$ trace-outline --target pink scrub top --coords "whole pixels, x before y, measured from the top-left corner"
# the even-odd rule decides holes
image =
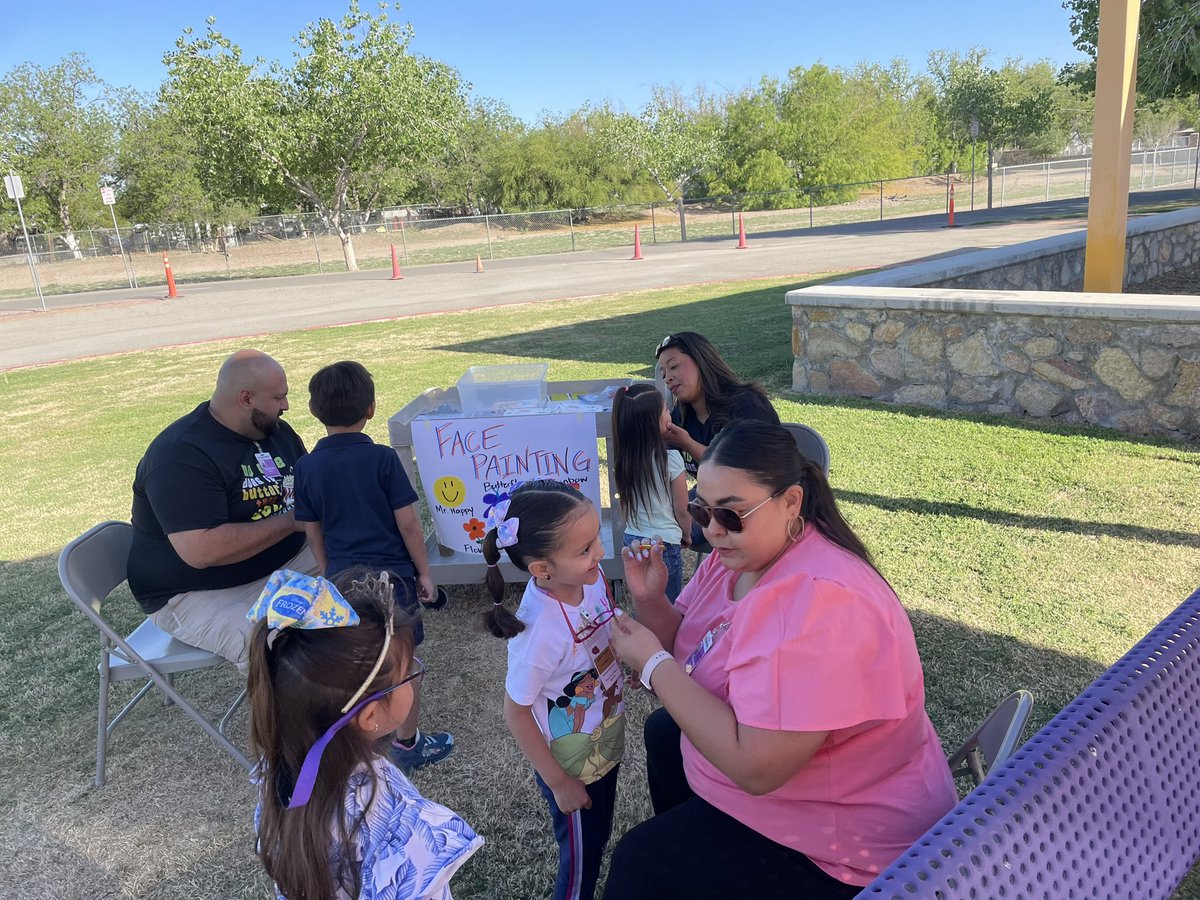
[[[926,713],[922,669],[909,619],[888,582],[862,560],[829,541],[811,525],[740,601],[730,599],[738,573],[721,566],[718,550],[705,561],[675,604],[684,614],[674,643],[674,657],[682,666],[712,628],[729,623],[690,673],[693,679],[732,708],[739,724],[766,730],[828,732],[827,739],[811,760],[779,788],[763,796],[748,795],[715,767],[683,736],[682,751],[688,783],[700,797],[768,838],[803,853],[832,877],[852,885],[866,885],[958,802],[942,746]]]

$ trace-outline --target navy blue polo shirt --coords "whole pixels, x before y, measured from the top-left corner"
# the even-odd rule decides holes
[[[417,501],[417,496],[394,450],[374,443],[368,435],[361,433],[337,433],[321,439],[309,454],[298,460],[295,469],[295,517],[297,521],[321,523],[328,563],[327,578],[353,566],[390,570],[401,576],[411,577],[416,574],[410,554],[400,534],[394,512]]]

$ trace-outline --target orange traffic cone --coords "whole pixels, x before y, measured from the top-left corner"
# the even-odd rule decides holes
[[[179,296],[173,275],[167,252],[163,251],[163,259],[168,290],[168,298],[176,298]]]
[[[402,280],[404,277],[401,272],[397,256],[396,249],[393,242],[391,245],[391,258],[392,274],[390,280]]]
[[[746,249],[747,247],[746,236],[742,214],[738,213],[739,237],[737,249]]]
[[[483,263],[479,254],[477,254],[476,257],[475,273],[483,273],[484,271]]]
[[[634,238],[634,255],[630,258],[633,260],[640,260],[644,259],[641,248],[639,226],[635,223]]]

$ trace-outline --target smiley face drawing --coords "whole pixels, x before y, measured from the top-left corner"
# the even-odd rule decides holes
[[[433,485],[433,492],[436,499],[447,507],[456,508],[462,505],[466,499],[466,486],[460,478],[453,476],[445,476],[436,480]]]

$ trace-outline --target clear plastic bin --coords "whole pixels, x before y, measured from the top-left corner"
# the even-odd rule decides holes
[[[548,364],[543,363],[471,366],[458,381],[457,386],[463,412],[467,415],[475,415],[500,412],[512,409],[535,408],[545,405],[547,394],[546,383]]]

